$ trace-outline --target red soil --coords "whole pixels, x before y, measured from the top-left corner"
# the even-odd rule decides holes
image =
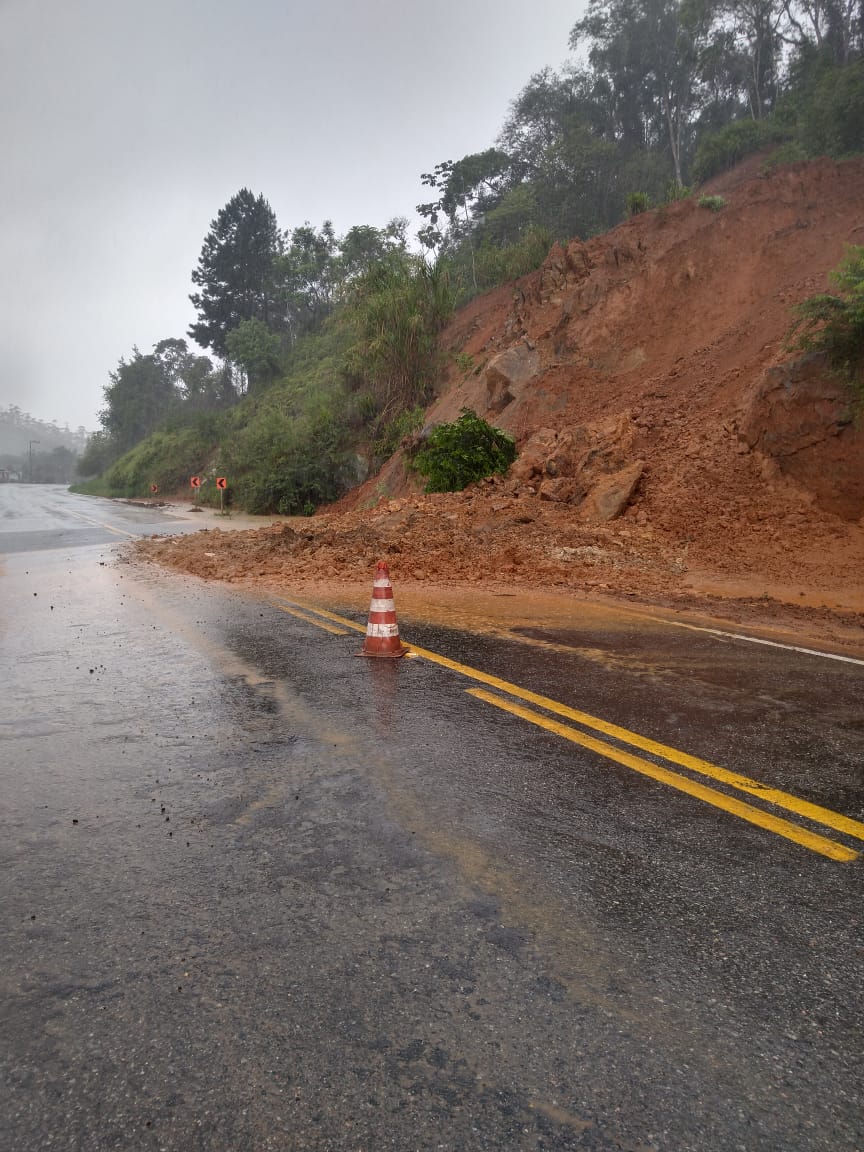
[[[557,589],[592,596],[625,596],[645,603],[696,607],[735,620],[781,624],[813,639],[864,647],[864,432],[850,417],[850,395],[817,363],[796,363],[784,346],[794,304],[825,288],[847,244],[864,244],[864,162],[818,162],[762,176],[739,170],[709,189],[727,202],[717,213],[691,198],[634,218],[603,237],[555,248],[540,271],[477,299],[457,314],[443,338],[450,368],[427,422],[451,420],[467,405],[516,436],[521,454],[509,475],[456,494],[424,496],[398,453],[375,478],[314,518],[237,533],[207,531],[180,539],[144,541],[139,551],[185,572],[290,590],[369,578],[378,558],[388,559],[396,585],[435,584]]]

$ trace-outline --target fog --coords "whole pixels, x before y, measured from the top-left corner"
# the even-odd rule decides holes
[[[394,216],[409,216],[425,195],[419,176],[436,163],[490,147],[514,98],[536,70],[562,64],[579,6],[564,0],[544,0],[532,9],[521,0],[443,0],[434,6],[393,0],[322,0],[307,6],[281,0],[156,0],[135,4],[119,0],[0,0],[0,118],[6,179],[0,185],[0,407],[14,404],[42,419],[95,429],[109,374],[135,345],[147,353],[159,339],[184,335],[193,315],[190,278],[211,220],[241,186],[267,197],[283,229],[331,218],[340,235],[356,224],[383,225]]]

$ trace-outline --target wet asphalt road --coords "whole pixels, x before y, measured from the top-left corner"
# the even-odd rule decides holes
[[[5,1149],[328,1150],[430,1149],[843,1150],[864,1149],[862,858],[841,863],[642,775],[465,692],[475,682],[421,657],[392,663],[357,660],[358,634],[335,635],[259,599],[118,560],[121,535],[188,528],[156,512],[69,496],[59,488],[0,486],[0,867],[0,1147]],[[569,629],[497,640],[399,618],[403,637],[436,653],[859,820],[864,819],[864,667],[639,623],[613,628],[584,608]],[[330,605],[361,626],[369,604]],[[864,850],[854,836],[821,828],[833,842]]]

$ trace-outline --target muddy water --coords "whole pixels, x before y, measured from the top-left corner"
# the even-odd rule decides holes
[[[671,627],[683,625],[757,637],[778,643],[844,653],[864,660],[864,624],[854,621],[845,626],[834,619],[822,621],[774,622],[758,606],[743,619],[740,609],[724,616],[722,600],[714,603],[712,614],[685,609],[624,603],[620,600],[580,597],[571,594],[506,588],[486,590],[463,586],[421,585],[393,580],[397,611],[404,617],[432,625],[459,628],[491,636],[524,635],[526,630],[537,629],[558,632],[576,627],[591,632],[625,636],[637,631],[657,638],[658,648],[662,648]],[[284,590],[289,596],[295,591],[311,604],[326,607],[336,603],[347,612],[368,606],[371,582],[326,587],[319,582],[301,582]],[[730,596],[749,591],[743,586]]]

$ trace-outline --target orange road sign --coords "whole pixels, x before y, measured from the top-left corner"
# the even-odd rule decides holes
[[[154,483],[150,485],[150,490],[152,494],[157,494],[158,492],[158,485]]]
[[[216,487],[223,490],[227,488],[227,479],[224,477],[216,477]]]
[[[191,487],[195,489],[199,488],[201,484],[201,480],[199,476],[192,476],[190,479],[190,483]]]

